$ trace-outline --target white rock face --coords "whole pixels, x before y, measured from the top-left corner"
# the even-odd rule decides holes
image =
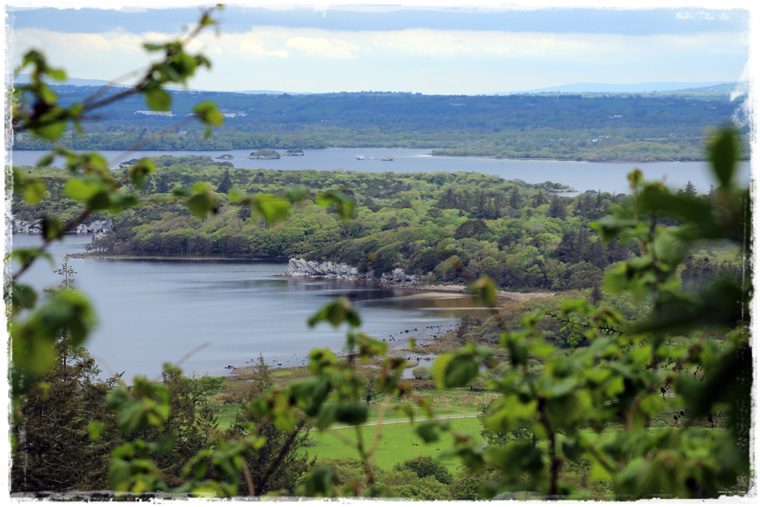
[[[41,232],[40,221],[26,221],[14,220],[12,224],[12,231],[15,233],[33,233],[37,234]]]
[[[319,263],[315,261],[309,261],[302,259],[290,258],[288,268],[288,276],[315,276],[331,278],[370,279],[368,280],[376,279],[369,273],[364,273],[360,274],[357,267],[352,266],[342,263],[336,263],[329,261]],[[420,277],[416,275],[406,275],[401,268],[396,268],[390,273],[383,273],[379,280],[385,281],[402,282],[420,282]]]
[[[106,220],[102,220],[98,221],[94,221],[89,224],[80,224],[77,226],[76,233],[79,234],[104,233],[110,230],[111,225],[110,221]]]
[[[78,234],[84,234],[103,233],[111,229],[111,224],[110,220],[97,220],[87,224],[80,224],[71,232]],[[30,233],[37,234],[41,233],[41,226],[40,221],[28,221],[14,220],[12,224],[12,231],[15,233]]]

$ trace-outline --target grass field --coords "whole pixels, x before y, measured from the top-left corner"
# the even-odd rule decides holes
[[[396,464],[418,456],[430,456],[438,459],[443,451],[451,448],[454,438],[450,435],[443,435],[439,441],[427,444],[414,432],[414,425],[408,422],[382,424],[381,431],[381,437],[377,449],[375,465],[385,469],[391,469]],[[358,454],[347,445],[343,439],[347,439],[356,442],[357,433],[355,428],[329,430],[324,432],[312,431],[309,436],[315,444],[303,449],[311,458],[354,457],[359,458]],[[476,438],[480,441],[481,424],[477,417],[450,419],[451,427],[461,433],[469,434]],[[362,437],[366,445],[372,445],[378,426],[363,426],[362,431]],[[459,460],[455,457],[440,461],[453,473],[459,464]]]

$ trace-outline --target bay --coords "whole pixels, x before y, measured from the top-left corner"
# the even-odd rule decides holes
[[[549,181],[567,185],[580,192],[591,190],[614,193],[628,193],[627,174],[635,167],[642,170],[646,180],[660,180],[672,188],[682,188],[690,181],[699,192],[708,192],[713,181],[710,175],[709,165],[705,162],[667,162],[645,163],[612,162],[608,163],[542,160],[522,160],[467,157],[431,157],[429,149],[375,148],[329,148],[321,150],[304,150],[305,156],[284,156],[276,160],[252,160],[247,158],[253,150],[211,151],[140,151],[134,152],[100,151],[108,160],[111,168],[118,168],[119,163],[130,159],[166,155],[205,155],[214,158],[226,153],[233,155],[231,162],[235,167],[253,169],[297,170],[301,169],[407,173],[426,172],[475,172],[495,175],[508,180],[518,179],[533,184]],[[11,153],[12,165],[34,165],[47,152],[35,150],[16,150]],[[750,164],[743,161],[740,165],[740,177],[744,183],[750,182]],[[382,157],[393,157],[394,161],[382,161]],[[357,156],[362,156],[365,160],[357,160]]]
[[[224,375],[230,371],[226,366],[240,367],[252,364],[261,353],[270,367],[307,365],[309,350],[326,346],[336,352],[342,351],[347,327],[336,329],[325,323],[309,329],[306,320],[327,302],[345,295],[360,312],[363,331],[394,346],[404,346],[412,336],[423,339],[456,327],[461,316],[478,310],[467,295],[418,292],[375,284],[329,279],[293,278],[278,276],[287,271],[287,264],[258,262],[193,262],[104,260],[73,258],[68,261],[75,271],[76,287],[86,294],[95,307],[99,323],[85,346],[99,363],[104,376],[124,372],[124,381],[131,382],[135,374],[158,377],[164,362],[179,363],[186,375]],[[57,286],[61,279],[51,271],[59,266],[64,254],[81,253],[91,237],[83,235],[70,235],[51,246],[54,262],[39,261],[19,280],[38,289]],[[36,246],[40,240],[37,236],[17,234],[6,248]]]

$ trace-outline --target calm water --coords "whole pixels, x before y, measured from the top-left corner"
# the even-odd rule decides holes
[[[626,175],[635,167],[641,168],[647,180],[664,180],[670,187],[681,188],[690,180],[701,193],[709,191],[711,181],[708,165],[704,162],[622,163],[597,163],[562,161],[524,160],[502,160],[467,157],[432,157],[429,150],[422,149],[344,148],[332,148],[321,150],[306,150],[303,157],[283,157],[277,160],[251,160],[247,158],[253,150],[236,150],[225,152],[200,152],[141,151],[127,154],[116,151],[105,151],[101,152],[110,162],[111,168],[117,168],[119,163],[129,159],[163,155],[205,155],[216,157],[224,153],[231,153],[235,158],[229,162],[240,168],[293,170],[303,169],[330,170],[340,169],[364,172],[476,172],[494,175],[510,180],[519,179],[529,183],[556,182],[571,186],[581,192],[588,190],[622,193],[628,192]],[[22,151],[12,152],[12,164],[17,165],[35,165],[46,151]],[[741,168],[743,180],[749,182],[750,170],[749,163],[742,163]],[[386,156],[394,156],[394,161],[384,162],[379,159]],[[357,155],[365,156],[365,160],[356,160]]]
[[[294,366],[307,362],[308,350],[317,347],[327,347],[340,352],[345,340],[345,327],[337,330],[324,323],[311,330],[305,321],[322,306],[340,295],[348,297],[359,310],[363,321],[362,330],[375,337],[387,339],[392,345],[403,345],[411,335],[421,339],[457,325],[459,317],[474,308],[468,296],[407,291],[345,281],[280,277],[276,275],[286,272],[287,263],[113,261],[86,259],[70,259],[76,273],[76,284],[95,304],[100,324],[86,345],[105,373],[126,372],[124,379],[130,381],[137,373],[157,377],[164,362],[176,362],[199,347],[206,347],[184,360],[181,365],[186,375],[224,375],[226,365],[247,366],[261,353],[270,365]],[[49,263],[41,261],[20,280],[39,288],[56,286],[60,280]],[[57,267],[64,253],[82,252],[91,237],[71,235],[53,247]],[[13,247],[35,246],[40,238],[29,235],[13,235]]]

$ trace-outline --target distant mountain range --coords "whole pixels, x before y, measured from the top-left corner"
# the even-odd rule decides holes
[[[723,86],[729,87],[728,91],[732,90],[736,83],[714,82],[695,83],[685,82],[649,82],[645,83],[621,84],[597,83],[576,83],[545,88],[528,90],[519,93],[550,93],[554,92],[573,93],[602,93],[606,92],[619,93],[634,93],[675,91],[690,90]],[[509,95],[515,92],[499,93],[496,95]]]
[[[504,95],[544,93],[635,93],[685,91],[708,91],[729,93],[735,89],[738,83],[712,82],[648,82],[646,83],[620,84],[598,83],[575,83],[551,87],[513,92],[501,92],[485,95],[499,96]],[[107,80],[69,78],[63,83],[54,82],[50,84],[60,84],[78,86],[105,86],[110,84]],[[272,90],[242,90],[229,93],[236,93],[266,95],[281,95],[286,93],[290,95],[310,95],[310,92],[288,92]],[[16,79],[17,83],[24,84],[29,82],[29,75],[21,74]],[[129,86],[127,85],[119,84],[114,86]],[[171,87],[180,89],[182,87]]]

